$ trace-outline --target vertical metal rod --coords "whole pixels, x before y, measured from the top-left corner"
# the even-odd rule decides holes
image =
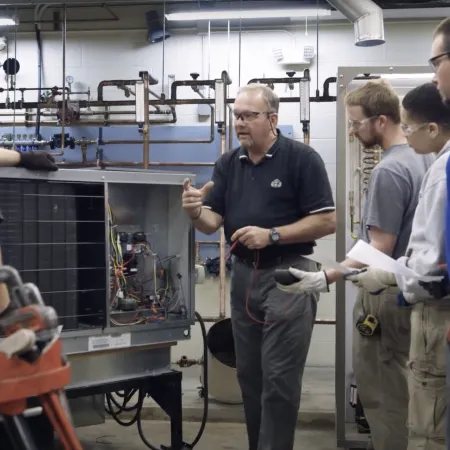
[[[233,121],[233,107],[232,109],[231,105],[228,105],[229,112],[228,117],[228,149],[230,152],[233,148],[233,125],[232,127]]]
[[[165,69],[165,44],[166,24],[166,15],[165,17],[166,11],[166,1],[164,0],[163,7],[163,32],[162,53],[162,76],[161,80],[162,84],[162,88],[161,93],[164,95]]]
[[[10,78],[8,74],[6,76],[6,85],[7,89],[6,94],[6,102],[9,107],[10,100],[9,91],[10,93],[9,87],[10,89]],[[9,47],[10,27],[7,28],[6,51],[6,58],[8,61],[10,57],[9,48]],[[15,147],[15,143],[13,143],[13,150]],[[15,141],[15,136],[13,136],[13,140]]]
[[[14,89],[13,100],[14,104],[13,131],[14,136],[15,136],[16,124],[16,100],[17,84],[16,82],[17,78],[17,74],[14,74],[13,78],[14,80]],[[18,27],[17,22],[14,29],[14,57],[17,61],[17,29]],[[14,144],[13,149],[15,149],[15,145]],[[9,78],[9,75],[6,76]]]
[[[226,259],[225,261],[226,251],[225,246],[226,244],[224,230],[222,225],[220,233],[220,242],[219,246],[220,254],[220,261],[219,284],[219,318],[222,319],[226,317]],[[220,148],[222,156],[226,151],[226,128],[221,134]]]
[[[231,44],[230,26],[230,20],[228,20],[228,53],[227,57],[228,61],[228,74],[230,74],[230,62]]]
[[[242,49],[242,19],[240,19],[239,32],[238,59],[239,59],[238,64],[238,88],[240,88],[241,84],[241,69]]]
[[[224,319],[226,315],[226,243],[224,229],[222,225],[220,232],[219,249],[220,253],[219,262],[220,263],[219,268],[220,271],[219,276],[219,319]],[[223,123],[221,129],[220,152],[222,156],[226,153],[227,131],[227,126],[231,128],[231,119],[232,107],[229,108],[229,119],[227,125],[227,116],[226,112],[228,93],[228,86],[224,82],[224,101],[223,108],[224,112]]]
[[[208,80],[212,79],[211,78],[211,23],[212,22],[208,21]],[[208,87],[208,98],[210,98],[211,89],[212,88]]]
[[[62,59],[62,91],[62,108],[61,131],[61,154],[64,154],[65,144],[65,124],[66,102],[66,93],[65,89],[66,85],[66,43],[67,35],[66,31],[67,23],[67,6],[68,5],[64,4],[63,11],[62,36],[62,48],[63,52]]]
[[[17,416],[4,416],[4,423],[7,434],[12,446],[13,446],[13,450],[37,450],[38,448],[36,445],[33,437],[27,423],[25,419],[22,415]]]
[[[144,90],[144,116],[143,139],[143,165],[144,169],[148,169],[149,165],[150,142],[149,141],[149,76],[148,72],[144,72],[143,76]]]

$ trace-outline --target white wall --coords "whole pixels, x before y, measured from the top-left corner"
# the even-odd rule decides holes
[[[156,78],[161,79],[162,69],[162,44],[147,45],[145,32],[137,31],[69,32],[67,47],[67,74],[75,78],[74,90],[82,90],[90,86],[95,96],[97,83],[105,79],[136,78],[139,70],[149,70]],[[353,31],[351,25],[327,25],[321,27],[319,50],[319,90],[325,78],[336,75],[337,66],[362,65],[409,65],[426,64],[430,50],[431,34],[436,22],[419,22],[415,23],[386,23],[386,34],[387,44],[381,47],[363,49],[353,46]],[[164,72],[167,81],[167,74],[175,74],[176,79],[189,79],[190,72],[200,72],[200,78],[219,77],[222,70],[229,70],[233,81],[230,94],[234,96],[238,88],[239,59],[237,33],[232,33],[229,47],[226,33],[212,33],[210,60],[208,53],[208,38],[193,34],[177,34],[165,42]],[[272,56],[272,48],[280,47],[290,51],[295,43],[300,50],[306,44],[315,45],[315,28],[310,26],[306,37],[304,27],[289,31],[247,32],[242,33],[241,84],[245,84],[252,78],[285,76],[285,71],[278,66]],[[323,157],[334,190],[336,181],[335,122],[335,104],[313,104],[311,106],[311,144]],[[18,87],[37,86],[37,61],[36,46],[33,34],[20,34],[17,43],[17,56],[22,66],[17,78]],[[308,361],[309,365],[334,365],[334,326],[318,325],[315,329]],[[62,85],[62,66],[60,34],[44,33],[45,86]],[[199,312],[207,315],[218,313],[218,287],[210,284],[197,287],[198,306]],[[298,104],[282,104],[280,114],[281,124],[294,124],[296,140],[302,138],[301,127],[299,123]],[[189,357],[200,358],[201,352],[199,329],[195,329],[191,342],[178,345],[174,352],[174,360],[185,353]],[[335,318],[335,291],[321,295],[318,312],[319,318]],[[318,242],[316,254],[335,258],[335,236],[330,236]],[[180,124],[197,123],[196,106],[177,107]],[[124,99],[121,92],[108,88],[105,92],[105,99]],[[311,85],[312,96],[315,92],[317,67],[315,61],[310,68],[313,81]],[[194,93],[188,88],[180,90],[180,97],[195,97]],[[284,86],[277,89],[279,95],[290,95],[284,92]],[[36,96],[27,94],[26,100],[34,101]],[[0,94],[0,101],[4,101],[5,94]],[[336,94],[333,85],[330,94]]]

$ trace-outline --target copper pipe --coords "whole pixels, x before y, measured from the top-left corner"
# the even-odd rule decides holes
[[[118,110],[112,111],[100,110],[95,111],[80,111],[80,116],[92,116],[108,114],[111,115],[132,115],[136,114],[136,110],[122,110],[124,111]],[[25,116],[34,116],[38,114],[34,112],[27,112],[25,113],[0,113],[0,117]],[[149,113],[151,115],[172,115],[172,110],[161,111],[159,112],[154,110],[150,110]],[[41,116],[48,117],[55,117],[57,113],[41,113]]]
[[[136,120],[121,120],[113,121],[105,120],[103,121],[80,121],[74,122],[70,124],[65,124],[69,127],[90,126],[103,126],[126,125],[137,125]],[[32,121],[25,121],[23,122],[15,122],[15,126],[31,127],[36,125],[36,122]],[[157,124],[161,125],[174,123],[172,118],[171,120],[153,120],[148,123],[152,124]],[[61,125],[58,121],[46,121],[39,124],[42,126],[49,126],[56,127]],[[9,126],[13,125],[13,122],[0,122],[0,127],[5,126]],[[142,144],[143,140],[139,140],[134,143]],[[127,142],[119,141],[116,143],[131,143],[133,142]],[[191,140],[186,142],[192,142]]]
[[[148,169],[149,165],[150,154],[149,131],[150,133],[149,126],[149,114],[145,114],[144,118],[143,135],[143,165],[144,169]],[[149,77],[148,72],[143,72],[142,76],[143,80],[144,90],[144,111],[149,111]]]
[[[200,246],[199,242],[196,242],[195,247],[195,262],[196,264],[200,262]]]
[[[216,316],[202,316],[203,321],[209,323],[215,323],[220,321],[224,319],[224,317]]]
[[[233,121],[233,110],[231,106],[227,104],[229,112],[228,123],[228,151],[231,151],[233,148],[233,129],[232,125]]]
[[[304,143],[307,145],[311,144],[310,143],[310,136],[309,131],[307,132],[302,133],[304,134]]]
[[[141,81],[139,80],[104,80],[99,83],[97,90],[97,98],[99,102],[103,102],[103,88],[106,86],[114,86],[118,87],[125,86],[133,86],[137,84],[135,83]]]
[[[181,139],[167,140],[149,140],[149,144],[165,144],[169,143],[173,144],[192,143],[209,143],[213,142],[215,137],[215,132],[214,115],[212,112],[210,120],[210,134],[209,138],[201,139],[197,139],[185,140]],[[104,140],[103,143],[106,144],[142,144],[142,140]],[[201,165],[213,166],[215,163],[202,163]],[[150,125],[156,123],[156,121],[150,121]]]
[[[60,124],[61,126],[61,141],[62,143],[60,151],[52,152],[52,156],[63,156],[66,147],[65,134],[66,110],[66,51],[67,29],[67,5],[64,5],[63,9],[62,30],[61,28],[62,38],[62,76],[63,80],[62,91],[62,108]]]
[[[220,262],[219,285],[219,318],[226,318],[226,260],[225,262],[226,251],[225,247],[226,243],[224,231],[224,227],[221,227],[220,234]],[[221,155],[225,154],[226,150],[226,130],[223,130],[221,134]]]

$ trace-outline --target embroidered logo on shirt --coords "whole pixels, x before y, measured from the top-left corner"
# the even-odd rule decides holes
[[[276,179],[271,182],[271,187],[275,188],[279,188],[282,187],[282,182],[278,179]]]

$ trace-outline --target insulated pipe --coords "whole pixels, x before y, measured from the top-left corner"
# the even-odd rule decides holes
[[[150,157],[149,128],[149,114],[144,114],[143,139],[143,165],[144,169],[148,169],[149,161]],[[144,111],[149,111],[149,77],[148,72],[143,72],[139,75],[141,75],[143,80],[144,94]]]
[[[362,47],[369,47],[385,44],[383,14],[382,9],[371,0],[327,0],[328,3],[339,11],[349,20],[353,23],[354,27],[355,45]]]

